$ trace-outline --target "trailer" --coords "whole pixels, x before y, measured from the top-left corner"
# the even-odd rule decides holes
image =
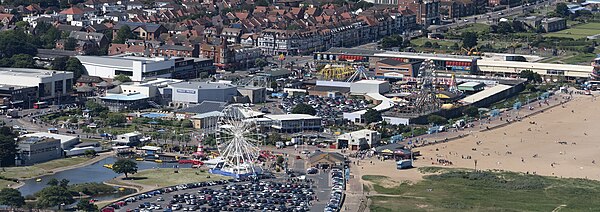
[[[406,159],[408,160],[400,160],[396,162],[397,164],[397,169],[408,169],[413,167],[412,164],[413,161],[410,159]]]

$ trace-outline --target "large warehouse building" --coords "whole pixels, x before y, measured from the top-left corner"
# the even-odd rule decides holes
[[[510,61],[510,58],[519,57],[528,58],[531,56],[525,55],[506,55],[502,58],[483,56],[469,56],[428,53],[397,52],[377,50],[367,50],[348,48],[340,48],[336,47],[324,52],[315,52],[314,55],[315,62],[322,65],[326,64],[339,65],[361,65],[369,68],[375,70],[378,78],[410,79],[418,67],[417,62],[421,62],[425,60],[432,60],[438,70],[446,72],[469,74],[479,74],[508,77],[513,77],[525,70],[531,70],[541,75],[545,81],[551,81],[564,80],[573,81],[579,79],[589,79],[593,69],[592,65],[578,65],[558,64],[531,62]],[[395,59],[398,63],[391,61]]]
[[[204,101],[231,102],[233,97],[239,95],[236,87],[229,84],[218,83],[210,82],[181,82],[179,83],[175,83],[168,86],[172,91],[172,102],[177,103],[190,104],[198,104]]]
[[[172,77],[184,79],[189,78],[196,78],[200,72],[213,72],[212,60],[199,58],[188,58],[172,57],[168,58],[162,57],[147,57],[125,56],[77,56],[90,76],[97,76],[103,78],[113,78],[118,75],[122,74],[130,77],[132,81],[140,82],[152,78],[170,78]]]
[[[17,107],[30,108],[32,104],[38,101],[48,101],[56,99],[56,98],[69,95],[72,91],[73,77],[73,73],[69,72],[59,72],[50,70],[21,68],[0,68],[0,96],[3,100],[1,105]]]

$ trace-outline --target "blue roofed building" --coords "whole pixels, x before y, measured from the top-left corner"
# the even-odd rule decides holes
[[[148,108],[150,97],[147,95],[139,93],[123,93],[121,94],[107,94],[106,96],[100,97],[102,104],[108,107],[110,111],[132,110],[136,110]]]

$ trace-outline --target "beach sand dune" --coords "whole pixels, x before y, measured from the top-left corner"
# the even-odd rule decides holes
[[[477,159],[477,169],[496,169],[551,176],[582,178],[600,180],[600,111],[600,101],[595,101],[589,96],[575,96],[573,100],[563,106],[558,106],[513,124],[493,130],[484,132],[476,132],[465,138],[449,142],[418,148],[422,155],[415,163],[416,167],[437,165],[438,159],[444,159],[452,162],[451,167],[474,168]]]

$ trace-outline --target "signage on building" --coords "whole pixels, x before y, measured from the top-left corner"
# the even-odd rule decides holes
[[[194,90],[189,90],[181,89],[177,89],[176,92],[179,93],[195,94],[197,92]]]

